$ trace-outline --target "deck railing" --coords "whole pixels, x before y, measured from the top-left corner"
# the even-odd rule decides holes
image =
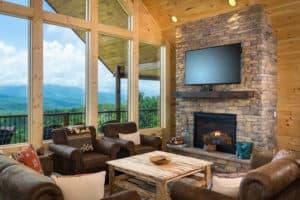
[[[44,122],[43,139],[51,139],[51,130],[54,128],[63,126],[74,125],[85,124],[85,113],[81,112],[68,112],[64,113],[44,113]],[[11,137],[10,144],[23,143],[28,141],[28,115],[0,115],[0,131],[8,128],[11,129],[13,128],[14,132]],[[155,127],[159,126],[160,117],[158,109],[145,109],[140,111],[140,128],[148,128]],[[98,124],[100,125],[106,122],[116,120],[118,114],[120,117],[120,121],[125,123],[128,119],[128,111],[100,111],[98,114]],[[1,141],[1,133],[0,134],[0,139]]]

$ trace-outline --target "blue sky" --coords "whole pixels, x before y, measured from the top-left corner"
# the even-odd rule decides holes
[[[85,45],[71,29],[48,24],[44,24],[44,84],[55,84],[65,86],[71,86],[84,88],[85,79],[84,75],[85,69]],[[26,19],[15,18],[10,16],[0,15],[0,26],[5,27],[4,31],[0,31],[0,64],[4,69],[0,75],[0,85],[21,85],[27,83],[28,51],[28,39],[29,35],[28,30],[29,25]],[[109,72],[105,66],[99,61],[99,67],[98,71],[99,77],[99,90],[105,92],[113,92],[115,83],[113,75]],[[143,92],[148,96],[157,96],[160,92],[159,81],[140,81],[140,91]],[[27,0],[8,0],[9,2],[16,3],[23,5],[28,5]],[[122,80],[122,92],[127,91],[127,80]],[[44,1],[44,10],[52,11],[50,7]]]

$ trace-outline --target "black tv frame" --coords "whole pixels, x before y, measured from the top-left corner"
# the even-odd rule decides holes
[[[185,51],[185,55],[184,60],[185,64],[184,65],[184,85],[187,86],[203,86],[208,85],[206,86],[221,85],[228,85],[237,84],[241,84],[242,80],[242,75],[243,59],[242,52],[243,54],[242,42],[237,42],[239,43],[233,43],[221,45],[205,47],[205,48],[196,49],[190,50]],[[228,83],[229,82],[221,83],[205,83],[187,84],[186,81],[186,74],[185,76],[186,70],[186,54],[189,52],[201,50],[212,48],[222,47],[227,46],[236,45],[239,44],[240,46],[241,53],[240,70],[240,80],[236,82],[232,82]]]

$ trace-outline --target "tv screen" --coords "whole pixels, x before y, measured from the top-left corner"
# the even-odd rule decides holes
[[[241,83],[241,44],[231,44],[233,45],[228,45],[196,50],[191,51],[187,51],[185,57],[185,84],[189,85],[212,84],[218,84]]]

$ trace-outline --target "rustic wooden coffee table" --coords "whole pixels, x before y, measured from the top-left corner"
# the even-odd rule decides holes
[[[170,199],[168,192],[167,185],[169,182],[177,180],[184,177],[190,176],[196,174],[200,172],[204,174],[205,187],[211,182],[211,167],[212,163],[204,160],[201,160],[185,156],[159,151],[154,151],[154,152],[138,155],[116,160],[106,162],[108,163],[109,169],[109,174],[110,192],[112,192],[116,186],[123,188],[132,190],[136,190],[141,195],[151,199],[162,200],[166,200]],[[167,156],[171,158],[171,162],[169,164],[161,165],[156,165],[151,162],[149,158],[155,155],[163,155]],[[149,186],[153,186],[154,190],[144,189],[147,187],[141,187],[135,183],[140,181],[144,183]],[[119,176],[115,176],[115,171],[119,171],[125,173]],[[136,181],[130,181],[130,179],[134,180]]]

